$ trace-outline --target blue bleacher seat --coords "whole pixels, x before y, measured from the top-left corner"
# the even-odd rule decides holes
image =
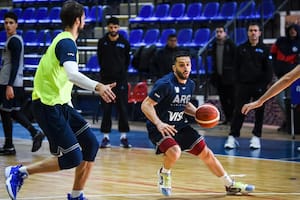
[[[89,15],[87,16],[86,17],[86,22],[92,22],[90,23],[100,22],[102,21],[103,9],[104,8],[100,5],[95,5],[91,7],[89,11]]]
[[[165,28],[167,29],[163,29],[161,32],[161,34],[159,39],[157,43],[156,42],[156,46],[161,47],[166,45],[168,37],[171,34],[176,34],[176,30],[173,28]]]
[[[22,36],[23,34],[23,30],[19,29],[18,28],[17,33],[18,35]]]
[[[250,20],[256,18],[255,7],[256,5],[254,1],[245,1],[241,2],[239,6],[237,19],[242,20]],[[247,6],[249,7],[246,7]]]
[[[143,6],[142,6],[137,16],[134,18],[129,19],[129,22],[132,23],[143,23],[143,20],[146,18],[152,17],[154,10],[154,6],[151,4],[147,4]]]
[[[130,45],[134,46],[138,45],[142,42],[143,36],[144,33],[142,29],[134,29],[130,31],[129,37],[129,41]]]
[[[167,16],[160,18],[160,22],[165,23],[173,23],[177,22],[180,18],[184,16],[185,12],[185,3],[176,3],[172,5],[169,13]]]
[[[205,62],[206,66],[206,68],[204,65],[204,73],[207,74],[211,74],[212,72],[212,57],[211,56],[207,56],[206,59],[206,64]]]
[[[22,18],[23,9],[19,7],[17,7],[10,10],[11,11],[13,12],[17,15],[18,19],[18,23],[23,23],[24,21]]]
[[[90,18],[88,18],[90,10],[89,11],[89,6],[84,6],[84,10],[86,18],[85,19],[85,23],[89,23],[90,22]]]
[[[49,46],[52,40],[52,35],[50,30],[44,29],[46,30],[40,30],[37,34],[37,43],[41,46]]]
[[[195,17],[200,17],[201,15],[202,7],[202,3],[198,2],[200,3],[190,3],[187,8],[187,10],[185,16],[182,17],[177,20],[180,22],[187,23],[191,23]]]
[[[129,39],[128,32],[127,30],[123,29],[119,29],[119,34],[122,35],[127,41]]]
[[[193,33],[193,29],[189,28],[183,28],[178,31],[177,37],[177,41],[179,46],[186,46],[190,45],[190,44],[192,40]]]
[[[191,60],[191,74],[196,74],[197,72],[197,61],[195,57],[192,57]]]
[[[100,67],[98,61],[97,55],[92,55],[89,59],[87,63],[86,64],[85,71],[92,72],[98,72],[100,71]]]
[[[256,18],[258,18],[258,19],[262,17],[264,19],[272,18],[275,11],[275,5],[273,1],[271,0],[263,0],[258,6],[256,13]]]
[[[62,30],[60,29],[56,29],[52,31],[52,38],[55,38],[58,34],[62,32]]]
[[[36,9],[33,7],[27,7],[29,8],[24,9],[22,15],[22,17],[21,17],[23,21],[23,23],[28,24],[32,24],[37,22],[37,18],[36,20],[35,15]]]
[[[159,22],[159,19],[167,16],[169,12],[170,6],[169,4],[158,4],[155,9],[155,11],[152,17],[146,18],[145,17],[144,22],[149,23],[154,23]]]
[[[239,45],[245,42],[246,40],[247,42],[248,37],[247,33],[247,29],[243,27],[239,27],[241,28],[236,28],[234,32],[231,34],[231,38],[234,40],[235,40],[236,45]]]
[[[24,70],[27,71],[34,71],[36,70],[40,60],[41,56],[42,55],[34,54],[25,54],[24,57]]]
[[[20,3],[23,4],[28,4],[36,2],[36,0],[12,0],[13,3],[16,4]]]
[[[10,10],[7,8],[1,8],[0,11],[0,23],[3,24],[4,22],[4,17],[5,13],[6,13]]]
[[[37,2],[41,3],[45,3],[50,1],[48,0],[37,0]]]
[[[49,18],[52,24],[53,23],[61,23],[60,15],[61,9],[61,7],[52,7],[49,12]]]
[[[197,57],[192,57],[191,60],[191,74],[201,74],[205,74],[205,71],[203,65],[202,58],[201,56],[197,56]],[[197,72],[198,69],[198,73]],[[198,58],[198,61],[197,59]]]
[[[194,18],[195,21],[212,20],[218,16],[220,4],[217,2],[209,2],[204,5],[203,11],[201,16],[197,17]]]
[[[6,32],[7,31],[4,30],[0,31],[0,46],[4,46],[6,41],[6,36],[7,38],[6,33]]]
[[[198,46],[202,47],[206,45],[207,44],[209,40],[211,35],[210,30],[209,28],[200,28],[195,31],[193,40],[191,44],[189,45],[192,46]]]
[[[38,23],[41,24],[46,24],[50,23],[50,20],[48,16],[48,8],[46,7],[39,7],[38,9],[37,7],[35,14],[35,18],[36,18]]]
[[[12,0],[12,3],[16,4],[17,3],[24,3],[26,1],[24,0]]]
[[[159,29],[157,29],[153,28],[155,29],[150,29],[146,30],[143,38],[143,43],[142,41],[141,45],[151,45],[157,42],[158,40],[158,36],[159,38],[160,33]]]
[[[223,3],[219,13],[216,19],[219,20],[230,20],[234,18],[236,14],[237,6],[237,2],[233,2],[235,1],[231,2],[227,2]]]
[[[36,46],[38,45],[37,40],[37,31],[33,29],[28,29],[30,30],[25,31],[23,34],[24,45],[27,46]]]

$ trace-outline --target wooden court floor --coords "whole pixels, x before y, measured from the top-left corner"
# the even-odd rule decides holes
[[[172,171],[173,191],[173,195],[169,197],[165,197],[158,192],[156,183],[157,179],[156,172],[160,166],[161,160],[161,156],[155,155],[153,149],[143,149],[139,148],[125,149],[114,147],[113,148],[100,150],[97,157],[95,166],[85,190],[86,197],[90,200],[182,200],[208,200],[219,199],[234,200],[238,199],[249,200],[263,199],[264,200],[291,200],[300,199],[300,163],[237,157],[227,156],[217,156],[229,174],[238,175],[237,180],[253,184],[256,186],[256,191],[250,195],[246,196],[226,196],[222,182],[211,174],[201,161],[188,154],[184,153]],[[55,173],[47,174],[38,174],[30,176],[25,182],[21,190],[18,195],[18,199],[29,200],[61,200],[66,199],[66,194],[71,190],[73,179],[73,170],[67,170]],[[49,156],[47,143],[45,140],[42,149],[35,153],[30,152],[31,145],[30,141],[19,140],[15,140],[15,145],[17,149],[17,156],[0,157],[0,200],[7,200],[8,196],[5,189],[4,179],[4,168],[8,165],[14,165],[18,163],[28,163],[42,159]]]

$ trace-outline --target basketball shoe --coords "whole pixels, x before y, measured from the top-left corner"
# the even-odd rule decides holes
[[[14,145],[10,146],[5,145],[2,147],[0,147],[0,155],[5,155],[3,156],[8,155],[15,155],[16,153],[16,149],[15,151]]]
[[[233,136],[229,135],[227,140],[226,141],[224,145],[224,148],[229,149],[234,149],[239,146],[239,143],[238,142]]]
[[[42,142],[45,137],[46,136],[42,133],[44,132],[38,131],[37,130],[36,135],[32,138],[33,144],[32,142],[32,147],[31,152],[35,152],[39,150],[42,144]]]
[[[110,140],[106,137],[105,136],[102,140],[100,147],[101,148],[107,148],[111,147],[110,142]]]
[[[253,192],[255,190],[255,186],[253,185],[245,184],[241,182],[236,182],[234,181],[232,185],[228,187],[224,187],[226,188],[226,191],[227,195],[233,195],[238,193],[247,194],[250,192]]]
[[[79,197],[73,198],[69,192],[67,195],[67,200],[89,200],[83,196],[83,195],[82,193]]]
[[[27,178],[28,174],[20,172],[19,170],[22,165],[18,165],[16,166],[10,166],[5,168],[6,184],[6,188],[8,193],[11,198],[15,200],[17,196],[17,194],[23,184],[24,179]]]
[[[133,145],[129,144],[129,142],[127,138],[121,138],[120,141],[120,146],[124,148],[131,148],[132,146]]]
[[[163,174],[162,169],[161,167],[158,171],[158,184],[159,190],[162,194],[166,196],[170,196],[171,194],[171,173],[164,173]]]
[[[252,149],[260,149],[261,147],[260,138],[256,136],[253,136],[250,141],[250,143],[249,147]]]

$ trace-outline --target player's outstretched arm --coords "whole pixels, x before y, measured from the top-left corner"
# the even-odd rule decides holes
[[[247,114],[250,110],[254,109],[263,105],[266,101],[275,96],[283,90],[287,88],[289,86],[295,81],[300,78],[300,65],[297,65],[293,70],[286,74],[282,77],[269,88],[258,100],[251,103],[245,104],[242,108],[241,112],[244,114]]]

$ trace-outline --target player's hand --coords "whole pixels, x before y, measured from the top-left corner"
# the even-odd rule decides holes
[[[246,104],[244,104],[244,106],[242,108],[241,112],[246,115],[248,112],[252,110],[261,106],[263,105],[257,101],[254,101],[254,102]]]
[[[12,86],[6,86],[6,99],[9,100],[14,98],[14,91]]]
[[[170,125],[162,122],[156,125],[156,126],[159,131],[162,135],[163,137],[171,135],[172,136],[174,136],[177,132],[176,128],[175,130],[175,125]]]
[[[108,84],[105,85],[100,83],[96,86],[96,90],[103,99],[105,102],[109,103],[114,101],[116,97],[116,96],[112,90],[112,88],[116,86],[116,85],[115,81],[114,83]]]

